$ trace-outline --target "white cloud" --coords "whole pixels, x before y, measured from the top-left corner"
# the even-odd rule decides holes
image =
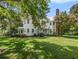
[[[51,21],[55,20],[54,19],[54,16],[48,16],[47,18]]]
[[[78,0],[51,0],[52,3],[62,3],[73,2]]]

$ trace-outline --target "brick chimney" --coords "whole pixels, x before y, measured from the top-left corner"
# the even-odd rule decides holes
[[[59,15],[60,12],[59,9],[56,9],[56,15]]]

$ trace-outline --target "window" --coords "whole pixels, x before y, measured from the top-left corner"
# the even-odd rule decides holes
[[[23,23],[20,23],[21,28],[23,25]]]
[[[55,25],[55,22],[53,22],[53,25]]]
[[[23,33],[24,29],[20,29],[20,33]]]
[[[28,25],[29,23],[29,18],[27,21]]]
[[[50,28],[50,32],[51,34],[51,30]]]
[[[23,33],[23,30],[21,28],[21,33]]]
[[[27,33],[29,33],[29,29],[27,29]]]
[[[50,24],[51,26],[51,21]]]
[[[32,34],[34,31],[34,29],[32,29]]]

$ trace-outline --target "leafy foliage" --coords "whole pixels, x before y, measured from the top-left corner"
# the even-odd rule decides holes
[[[55,18],[57,22],[57,26],[56,27],[57,31],[57,35],[61,35],[66,33],[70,34],[69,33],[73,34],[77,34],[78,32],[78,23],[77,25],[78,17],[78,5],[77,4],[73,5],[70,9],[69,15],[68,13],[67,15],[66,11],[61,13],[61,14],[56,16]]]
[[[3,19],[5,19],[6,17],[7,21],[8,21],[7,25],[9,26],[10,30],[13,29],[17,28],[21,23],[22,22],[22,18],[27,18],[25,19],[29,18],[30,15],[33,21],[33,23],[35,27],[41,24],[39,23],[41,19],[41,22],[43,18],[46,18],[46,12],[47,14],[49,10],[48,6],[49,0],[34,0],[36,1],[32,0],[7,0],[5,1],[0,1],[0,19],[2,19],[4,21]],[[3,21],[2,24],[4,24]],[[2,17],[3,17],[3,18],[2,18]],[[5,18],[4,18],[4,17],[5,17]]]
[[[70,8],[70,17],[71,27],[71,31],[74,32],[76,33],[74,34],[78,34],[78,3],[74,5]]]
[[[74,5],[70,8],[70,14],[74,14],[78,19],[78,3]]]
[[[65,12],[67,11],[63,12],[59,15],[58,14],[55,18],[55,21],[58,23],[56,23],[57,35],[62,35],[66,32],[68,32],[70,26],[69,25],[69,19],[67,13]]]

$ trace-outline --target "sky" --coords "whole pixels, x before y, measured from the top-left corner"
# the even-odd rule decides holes
[[[50,2],[48,7],[50,8],[50,12],[46,15],[49,17],[55,16],[57,7],[61,12],[63,11],[67,11],[68,12],[72,6],[78,2],[77,0],[51,0],[51,2]]]

